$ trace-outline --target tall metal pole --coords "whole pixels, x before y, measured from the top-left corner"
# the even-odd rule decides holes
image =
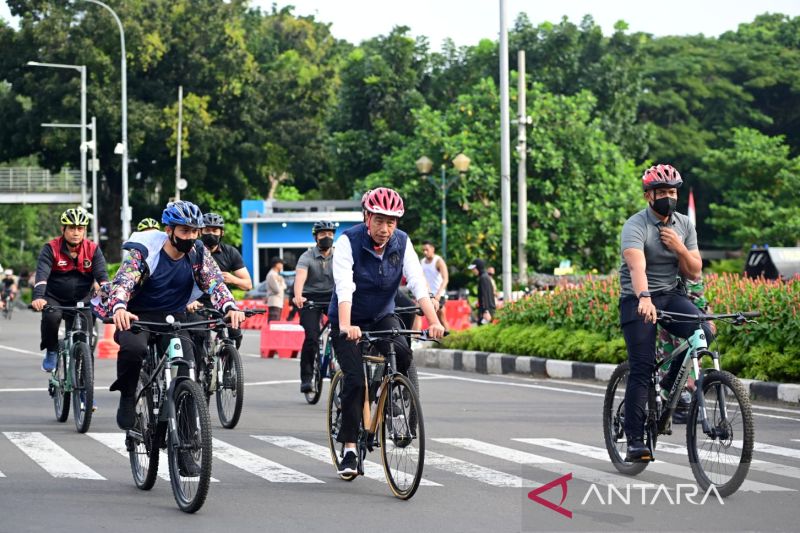
[[[87,203],[87,150],[86,146],[87,134],[87,105],[86,101],[87,85],[87,70],[86,66],[80,66],[81,82],[81,151],[81,206],[86,209]]]
[[[511,241],[511,203],[510,180],[510,132],[509,99],[508,54],[507,13],[505,0],[500,0],[500,94],[501,152],[501,189],[502,233],[502,275],[504,302],[511,302],[512,282]]]
[[[179,184],[181,177],[181,165],[182,143],[182,106],[183,94],[182,85],[180,85],[178,93],[178,119],[177,142],[176,180],[175,183],[175,199],[176,201],[180,200],[180,191]]]
[[[518,50],[518,143],[517,148],[519,157],[518,162],[518,230],[518,241],[517,245],[519,282],[522,286],[527,285],[527,257],[526,253],[527,233],[527,191],[526,158],[527,147],[526,142],[527,111],[526,106],[526,87],[525,50]]]
[[[122,119],[122,180],[121,187],[122,189],[121,208],[122,236],[125,241],[130,235],[130,228],[131,212],[129,203],[128,184],[128,146],[127,123],[127,86],[126,63],[126,53],[124,31],[122,24],[119,18],[112,8],[98,0],[84,0],[86,1],[101,6],[111,13],[118,26],[120,34],[121,52],[121,97]]]
[[[441,213],[442,243],[442,257],[445,262],[447,261],[447,231],[446,208],[446,204],[447,186],[445,166],[443,163],[441,169]]]
[[[92,233],[94,242],[99,243],[99,207],[97,197],[97,173],[99,161],[97,157],[97,134],[96,117],[92,116],[91,123],[92,138],[91,142],[92,150],[92,163],[91,167],[92,181]]]

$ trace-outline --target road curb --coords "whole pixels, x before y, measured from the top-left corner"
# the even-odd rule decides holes
[[[612,364],[583,362],[541,358],[537,357],[474,351],[425,348],[417,348],[414,352],[414,358],[421,367],[464,371],[485,374],[517,374],[558,379],[574,379],[608,381],[616,365]],[[753,399],[785,402],[795,404],[800,404],[800,384],[793,384],[741,379]]]

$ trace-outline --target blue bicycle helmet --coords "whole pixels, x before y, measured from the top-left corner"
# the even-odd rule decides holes
[[[176,201],[168,203],[162,214],[161,220],[164,225],[173,226],[181,225],[196,228],[204,228],[203,215],[199,207],[192,203],[187,201]]]

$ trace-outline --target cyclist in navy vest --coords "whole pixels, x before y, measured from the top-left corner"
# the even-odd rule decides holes
[[[102,283],[108,281],[108,277],[105,259],[97,244],[85,238],[86,230],[89,223],[88,214],[81,208],[65,210],[60,217],[62,235],[45,244],[40,253],[38,260],[33,295],[32,308],[41,312],[45,305],[74,306],[79,302],[87,302],[95,282]],[[42,314],[40,348],[46,350],[45,356],[41,367],[44,372],[50,372],[56,367],[58,342],[58,330],[63,315],[59,310]],[[93,320],[87,304],[85,323],[88,331]],[[66,316],[66,328],[71,329],[73,316]]]
[[[345,231],[337,240],[333,263],[334,293],[329,309],[333,346],[344,375],[341,397],[342,413],[342,425],[337,439],[345,444],[345,453],[340,465],[339,474],[357,474],[357,460],[355,444],[365,392],[365,381],[359,348],[355,342],[360,338],[362,331],[384,330],[404,327],[400,320],[394,313],[394,299],[403,275],[430,325],[429,333],[432,338],[441,338],[445,331],[440,323],[430,298],[429,289],[418,257],[407,234],[397,228],[398,219],[404,215],[403,200],[396,191],[386,188],[378,188],[369,192],[364,202],[366,221]],[[412,353],[406,337],[394,338],[398,370],[405,374],[411,362]],[[378,343],[381,350],[386,350],[386,345]]]

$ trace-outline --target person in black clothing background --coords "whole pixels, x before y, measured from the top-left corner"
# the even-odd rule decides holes
[[[81,208],[67,210],[60,216],[61,228],[61,236],[52,240],[43,247],[38,258],[32,305],[35,310],[42,311],[45,305],[74,306],[79,302],[88,302],[94,283],[103,283],[109,280],[105,259],[97,244],[85,238],[86,231],[89,221],[88,214]],[[40,349],[47,350],[41,367],[44,372],[52,372],[57,362],[58,330],[63,315],[59,310],[43,314],[41,322],[41,340]],[[88,334],[93,322],[88,304],[84,315]],[[72,316],[66,316],[66,329],[72,327]]]
[[[478,299],[477,303],[478,315],[477,325],[491,322],[495,312],[495,301],[494,286],[491,279],[486,270],[484,261],[480,259],[475,259],[472,264],[467,267],[478,277],[478,291],[477,295]]]

